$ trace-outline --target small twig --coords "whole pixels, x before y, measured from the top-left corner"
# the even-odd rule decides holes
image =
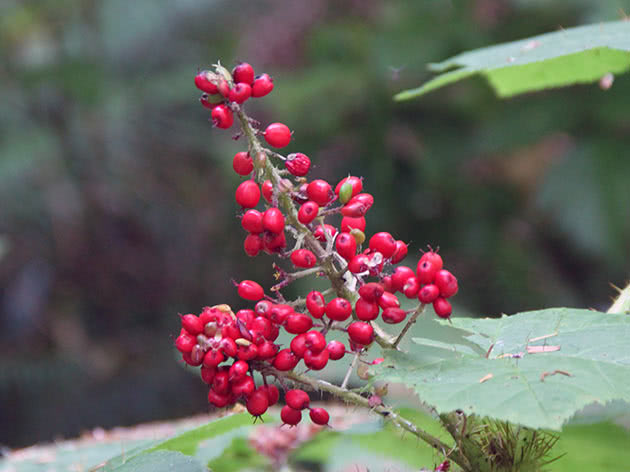
[[[426,305],[423,303],[418,307],[394,342],[392,348],[396,349],[404,336],[411,327],[416,321],[419,315],[423,313],[425,309]]]
[[[347,371],[340,388],[344,389],[346,388],[351,375],[354,369],[359,358],[359,353],[358,351],[355,355],[353,360]]]

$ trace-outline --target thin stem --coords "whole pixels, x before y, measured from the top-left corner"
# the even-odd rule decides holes
[[[348,369],[341,385],[340,388],[345,389],[347,386],[349,380],[354,369],[359,358],[359,354],[358,351],[355,355],[353,360]]]
[[[616,289],[619,291],[619,295],[617,297],[614,302],[608,310],[607,313],[614,314],[630,314],[630,283],[623,289]]]
[[[416,321],[419,315],[425,311],[426,306],[423,302],[422,304],[418,306],[414,313],[410,318],[399,335],[396,339],[393,344],[393,348],[396,349],[406,333]]]

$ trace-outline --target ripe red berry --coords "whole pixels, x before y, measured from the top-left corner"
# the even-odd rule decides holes
[[[328,412],[323,408],[312,408],[309,415],[313,423],[320,425],[327,425],[330,418]]]
[[[307,315],[302,313],[293,313],[287,317],[285,324],[285,328],[288,333],[293,334],[301,334],[306,332],[312,328],[313,322],[311,318]]]
[[[246,175],[250,174],[253,170],[253,163],[251,157],[248,152],[243,151],[236,153],[233,159],[233,168],[236,173],[240,175]]]
[[[285,404],[281,410],[281,419],[283,423],[291,426],[295,426],[301,421],[302,417],[302,413],[300,410],[296,410]]]
[[[391,263],[396,264],[400,262],[407,256],[408,252],[408,247],[406,243],[401,240],[396,240],[396,248],[391,258]]]
[[[326,341],[325,337],[321,332],[314,330],[308,331],[305,335],[305,346],[309,349],[314,353],[318,353],[322,351],[326,348]]]
[[[212,95],[206,94],[208,93],[203,93],[199,100],[202,105],[206,108],[211,110],[215,107],[223,102],[223,97],[218,94]]]
[[[390,307],[395,307],[400,308],[400,303],[396,295],[390,292],[385,291],[378,301],[380,307],[384,310]]]
[[[439,288],[440,296],[444,298],[448,298],[456,294],[458,290],[458,283],[456,278],[447,270],[442,269],[436,273],[435,278],[435,285]]]
[[[271,181],[267,180],[263,182],[262,187],[262,192],[263,196],[267,202],[271,202],[272,198],[273,190],[273,185]]]
[[[294,313],[293,307],[290,306],[290,305],[278,304],[272,307],[268,317],[272,322],[280,325],[284,323],[288,316]]]
[[[308,224],[312,222],[317,216],[319,211],[319,205],[312,201],[308,201],[302,204],[298,212],[298,221],[303,224]]]
[[[340,191],[343,185],[347,183],[350,184],[352,191],[350,197],[351,198],[357,195],[361,192],[363,188],[362,179],[358,177],[352,176],[348,176],[340,181],[335,188],[335,192],[338,197],[340,195]],[[346,203],[345,201],[341,203]]]
[[[242,228],[251,233],[258,234],[264,231],[263,220],[263,214],[255,209],[248,209],[244,214],[241,220]]]
[[[413,277],[408,278],[401,290],[407,298],[414,298],[417,296],[420,289],[420,284],[419,279],[415,276],[411,276]]]
[[[181,317],[182,327],[189,333],[193,336],[200,334],[204,329],[204,324],[198,316],[192,314],[188,314]]]
[[[266,210],[263,214],[263,226],[265,230],[274,233],[281,233],[284,229],[285,223],[285,219],[283,213],[277,208],[273,207]]]
[[[227,98],[229,96],[230,88],[230,84],[224,79],[220,79],[217,85],[218,92],[222,95],[222,96]]]
[[[210,80],[209,71],[204,70],[198,73],[195,77],[194,81],[197,88],[206,93],[211,94],[217,94],[218,90],[217,86],[212,82]]]
[[[302,153],[292,153],[287,156],[285,163],[286,168],[292,175],[300,177],[305,176],[308,172],[310,168],[311,162],[309,157]]]
[[[306,307],[309,312],[313,318],[320,319],[324,315],[325,311],[325,301],[323,295],[318,291],[311,291],[306,298]]]
[[[311,251],[307,249],[299,249],[291,252],[291,260],[296,267],[303,268],[311,268],[316,264],[317,260],[315,254]]]
[[[265,413],[269,406],[269,401],[268,396],[266,391],[260,390],[256,390],[248,398],[246,406],[248,411],[251,415],[256,417],[260,416]]]
[[[328,237],[333,238],[337,232],[337,230],[334,226],[327,224],[319,225],[314,232],[314,236],[318,241],[326,243],[327,241],[325,231],[328,235]]]
[[[394,253],[396,249],[396,241],[389,232],[380,232],[373,235],[370,240],[369,245],[370,249],[380,252],[383,256],[384,259],[389,259]]]
[[[369,345],[373,341],[374,337],[374,330],[370,323],[359,321],[351,323],[348,327],[348,334],[352,342],[362,345]]]
[[[304,333],[294,337],[290,344],[290,349],[297,357],[302,358],[307,349],[310,349],[306,345],[306,333]]]
[[[342,257],[347,260],[351,259],[356,255],[357,245],[355,238],[351,234],[346,232],[341,232],[337,237],[335,243],[336,250],[338,254]]]
[[[391,277],[392,290],[397,291],[401,291],[403,287],[409,278],[415,276],[414,272],[411,268],[404,266],[398,266],[395,270]]]
[[[228,380],[233,381],[240,380],[246,376],[249,370],[249,365],[246,361],[238,360],[232,364],[229,369],[228,374]]]
[[[310,403],[310,399],[307,393],[300,389],[293,389],[286,392],[285,398],[286,404],[292,408],[297,410],[301,410],[307,408]]]
[[[420,259],[419,264],[425,261],[431,262],[437,271],[441,270],[443,266],[443,261],[441,256],[435,251],[432,250],[424,253]]]
[[[272,333],[272,325],[271,321],[267,318],[263,316],[257,316],[247,323],[246,324],[248,330],[254,334],[258,334],[265,339],[269,339]]]
[[[274,86],[272,78],[267,74],[265,73],[256,78],[253,83],[252,88],[252,97],[262,97],[268,94],[272,91]]]
[[[269,340],[257,345],[258,351],[258,355],[257,359],[262,360],[267,360],[273,358],[277,354],[278,348],[272,341],[276,339],[279,334],[279,330],[276,324],[272,328],[272,333],[269,338]]]
[[[442,297],[438,297],[433,303],[433,307],[436,314],[438,316],[445,319],[450,317],[452,313],[452,307],[449,301]]]
[[[243,346],[242,345],[238,347],[237,356],[239,360],[247,361],[252,360],[258,357],[258,348],[254,343],[249,345]]]
[[[226,356],[230,357],[234,357],[237,352],[237,346],[234,340],[241,336],[239,332],[234,333],[230,333],[230,330],[226,329],[229,326],[236,326],[233,324],[226,326],[225,324],[222,328],[222,333],[223,337],[219,344],[219,348],[222,353]],[[230,335],[234,335],[234,338],[230,337]]]
[[[257,206],[260,199],[260,189],[256,182],[252,180],[246,180],[239,185],[235,193],[235,198],[237,203],[244,208],[253,208]]]
[[[255,390],[255,383],[252,377],[247,375],[242,378],[231,382],[231,392],[235,397],[239,397],[243,396],[247,397],[252,394]]]
[[[369,302],[378,302],[378,301],[385,291],[383,285],[375,282],[372,282],[365,284],[359,288],[359,296]]]
[[[211,388],[208,394],[208,401],[218,408],[224,407],[231,403],[231,394],[220,394],[216,392]]]
[[[212,385],[212,389],[218,393],[223,394],[230,392],[229,373],[225,370],[221,370],[222,368],[217,371],[213,380]]]
[[[332,320],[339,321],[344,321],[349,318],[352,312],[352,307],[351,303],[347,300],[343,298],[338,297],[333,299],[326,305],[325,312],[328,318]]]
[[[418,298],[421,303],[427,304],[432,303],[437,299],[440,294],[439,288],[434,284],[427,284],[420,289],[418,293]]]
[[[183,333],[185,334],[180,334],[177,338],[175,342],[175,346],[177,350],[178,350],[182,353],[190,353],[195,345],[196,343],[196,339],[188,333]]]
[[[279,351],[275,358],[273,362],[273,366],[280,371],[289,371],[293,369],[298,363],[300,359],[290,350],[290,349],[286,348]]]
[[[244,83],[236,83],[233,88],[229,91],[228,95],[228,99],[233,102],[240,104],[244,103],[248,99],[250,98],[252,91],[251,85]]]
[[[285,124],[281,123],[273,123],[268,126],[263,134],[265,139],[268,144],[272,146],[277,148],[281,148],[285,147],[290,143],[291,139],[291,131]]]
[[[200,370],[201,372],[201,377],[203,381],[207,384],[211,384],[214,377],[216,373],[216,368],[212,367],[208,367],[202,366]]]
[[[249,280],[244,280],[238,284],[238,293],[243,299],[252,301],[256,301],[261,300],[264,296],[264,291],[262,287],[256,282]]]
[[[279,397],[279,393],[278,388],[274,385],[265,385],[267,386],[262,386],[261,385],[260,390],[264,390],[267,394],[269,402],[269,406],[273,406],[278,401]]]
[[[323,350],[317,353],[312,351],[311,349],[307,349],[304,354],[304,362],[309,369],[315,370],[319,370],[323,369],[326,365],[329,359],[329,354],[327,350]]]
[[[215,126],[222,129],[227,129],[231,127],[234,121],[232,112],[228,106],[224,104],[220,104],[213,108],[211,114],[211,118],[214,125]]]
[[[396,307],[391,307],[384,309],[382,314],[382,318],[385,323],[392,324],[396,324],[402,322],[406,317],[406,313],[403,309]]]
[[[418,263],[416,272],[419,280],[421,284],[430,284],[434,282],[435,275],[438,271],[437,266],[432,261],[427,259],[423,260],[421,259]]]
[[[233,79],[236,84],[243,83],[251,86],[254,82],[255,75],[253,67],[249,64],[245,62],[241,62],[233,68],[232,75]]]
[[[359,217],[353,218],[355,217],[343,216],[341,223],[341,231],[345,232],[349,232],[353,229],[357,229],[361,231],[365,231],[366,225],[366,221],[364,217]]]
[[[326,349],[329,353],[330,359],[334,360],[338,360],[344,357],[345,352],[345,348],[344,344],[339,341],[333,340],[328,343]]]
[[[263,249],[263,241],[261,237],[255,234],[250,234],[245,238],[244,245],[244,249],[247,255],[251,257],[257,256],[259,252]]]
[[[367,193],[361,193],[351,198],[348,202],[342,209],[342,215],[352,217],[359,217],[364,216],[373,204],[374,200],[372,195]]]
[[[314,201],[321,207],[325,206],[332,200],[334,195],[331,187],[329,183],[324,180],[320,179],[316,179],[308,184],[307,189],[307,195],[310,200]]]
[[[368,321],[373,320],[377,318],[379,313],[379,307],[378,303],[374,302],[368,302],[365,298],[360,297],[357,301],[355,305],[355,312],[359,320],[364,321]]]

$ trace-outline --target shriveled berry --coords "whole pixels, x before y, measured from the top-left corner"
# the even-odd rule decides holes
[[[427,284],[420,289],[418,293],[418,298],[421,303],[427,304],[432,303],[437,299],[440,294],[439,288],[434,284]]]
[[[244,280],[238,284],[238,293],[243,299],[252,301],[256,301],[261,300],[264,296],[264,291],[262,287],[256,282],[249,280]]]
[[[394,253],[396,249],[396,241],[389,232],[380,232],[373,235],[370,239],[369,246],[373,251],[377,251],[382,254],[384,259],[389,259]]]
[[[301,334],[306,332],[312,328],[313,322],[311,318],[307,315],[302,313],[295,313],[288,316],[285,323],[285,328],[288,333],[293,334]]]
[[[194,81],[197,88],[206,93],[211,94],[217,94],[218,90],[217,86],[210,80],[210,72],[205,70],[198,73],[195,77]]]
[[[274,360],[273,366],[280,371],[288,371],[293,370],[300,360],[290,349],[286,348],[279,351]]]
[[[281,419],[283,423],[291,426],[295,426],[301,421],[302,417],[302,413],[300,410],[296,410],[285,404],[281,410]]]
[[[281,233],[284,229],[285,223],[285,219],[283,213],[277,208],[273,207],[266,210],[263,214],[263,226],[265,230],[274,233]]]
[[[338,254],[342,257],[347,260],[351,259],[356,255],[357,245],[356,241],[353,236],[346,232],[341,232],[337,237],[335,243],[335,247]]]
[[[287,156],[285,163],[286,168],[292,175],[300,177],[305,176],[309,171],[311,164],[310,158],[306,155],[302,153],[292,153]]]
[[[260,189],[258,185],[255,181],[251,180],[246,180],[239,185],[235,193],[235,198],[237,203],[244,208],[253,208],[257,206],[260,199],[261,194]]]
[[[352,307],[351,303],[347,300],[343,298],[338,297],[331,300],[326,306],[325,312],[328,318],[332,320],[339,321],[344,321],[349,318],[352,312]]]
[[[263,220],[263,214],[255,209],[248,209],[244,214],[241,220],[241,226],[247,231],[251,233],[258,234],[264,231]]]
[[[231,127],[234,121],[232,111],[227,105],[221,104],[213,108],[211,114],[211,118],[214,125],[215,126],[222,129],[227,129]]]
[[[364,321],[368,321],[373,320],[377,318],[379,313],[379,307],[378,303],[374,302],[368,302],[365,298],[360,297],[357,301],[355,305],[355,312],[359,320]]]
[[[452,307],[449,301],[442,297],[438,297],[433,303],[433,307],[436,314],[438,317],[446,319],[450,317],[452,313]]]
[[[263,240],[259,235],[255,234],[250,234],[245,238],[244,245],[244,250],[248,256],[253,257],[257,256],[263,248]]]
[[[398,266],[395,270],[391,277],[392,287],[394,291],[402,291],[402,289],[405,284],[410,277],[414,277],[415,275],[414,271],[410,268],[405,266]]]
[[[325,311],[325,301],[323,295],[318,291],[311,291],[306,298],[306,307],[309,312],[313,318],[320,319],[324,315]]]
[[[262,97],[268,94],[272,91],[274,86],[272,78],[266,73],[257,77],[254,81],[252,87],[252,96],[257,98]]]
[[[246,408],[251,415],[256,417],[260,416],[265,413],[269,406],[269,401],[268,396],[266,391],[256,390],[249,397],[246,404]]]
[[[303,268],[311,268],[316,264],[317,260],[315,254],[311,251],[307,249],[299,249],[291,252],[291,260],[296,267]]]
[[[252,91],[251,85],[244,83],[236,83],[233,88],[229,91],[228,95],[228,99],[233,102],[240,104],[244,103],[244,102],[250,98]]]
[[[362,216],[358,217],[354,217],[344,216],[341,222],[341,231],[346,232],[350,232],[354,229],[357,229],[361,231],[365,231],[366,225],[366,219]]]
[[[345,352],[345,348],[344,344],[339,341],[333,340],[328,343],[326,349],[329,353],[330,359],[334,360],[338,360],[344,357]]]
[[[364,299],[368,302],[378,302],[378,301],[385,291],[383,285],[375,282],[372,282],[365,284],[359,288],[359,293],[360,297]]]
[[[396,264],[400,262],[407,256],[408,252],[408,247],[405,242],[401,240],[396,240],[396,248],[394,252],[391,257],[391,263]]]
[[[384,309],[382,314],[382,318],[385,323],[392,324],[397,324],[403,321],[406,317],[406,313],[403,309],[395,307],[391,307]]]
[[[325,233],[327,233],[329,238],[333,238],[337,232],[337,230],[334,226],[327,224],[319,225],[314,232],[314,236],[318,241],[326,243],[327,241]]]
[[[285,147],[290,143],[291,139],[291,132],[289,128],[285,124],[281,123],[271,123],[266,129],[263,134],[264,137],[267,143],[272,146],[277,148],[281,148]]]
[[[361,321],[357,321],[352,323],[348,326],[348,334],[350,338],[354,343],[362,345],[368,345],[373,342],[374,336],[374,330],[370,323]]]
[[[310,200],[314,201],[321,207],[325,206],[332,200],[334,195],[331,187],[329,183],[324,180],[320,179],[316,179],[308,184],[307,189],[307,195]]]
[[[308,407],[310,403],[310,399],[307,393],[300,389],[293,389],[286,392],[285,397],[286,404],[292,408],[298,410],[302,410]]]
[[[271,181],[267,180],[263,182],[262,187],[262,192],[263,196],[267,202],[271,202],[273,193],[273,185]]]
[[[204,329],[204,324],[198,316],[192,314],[188,314],[181,317],[182,327],[189,333],[193,336],[201,333]]]
[[[314,408],[310,409],[309,415],[313,423],[320,425],[327,425],[330,419],[329,414],[324,408],[318,408]]]
[[[444,298],[448,298],[456,294],[458,290],[458,281],[452,273],[447,270],[442,269],[436,273],[435,278],[435,285],[439,288],[440,292],[440,296]]]
[[[309,369],[315,370],[319,370],[323,369],[326,365],[329,359],[329,354],[327,350],[323,350],[318,353],[314,352],[310,349],[307,349],[304,354],[304,362]]]
[[[318,215],[319,210],[319,206],[316,202],[308,201],[302,204],[298,212],[298,221],[303,224],[308,224],[312,222]]]
[[[253,163],[251,157],[248,152],[242,151],[237,153],[236,153],[233,159],[233,168],[236,173],[244,176],[250,174],[253,170]]]
[[[342,215],[350,217],[360,217],[364,216],[373,204],[374,200],[372,194],[362,193],[357,195],[350,199],[346,205],[342,209]]]

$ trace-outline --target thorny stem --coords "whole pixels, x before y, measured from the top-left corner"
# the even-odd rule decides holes
[[[618,289],[619,294],[612,305],[607,311],[607,313],[612,314],[630,314],[630,283],[623,289]]]
[[[404,336],[411,327],[416,321],[419,315],[425,311],[426,306],[423,302],[422,304],[418,306],[414,313],[410,318],[405,326],[396,339],[393,344],[393,348],[397,348],[400,342]]]

